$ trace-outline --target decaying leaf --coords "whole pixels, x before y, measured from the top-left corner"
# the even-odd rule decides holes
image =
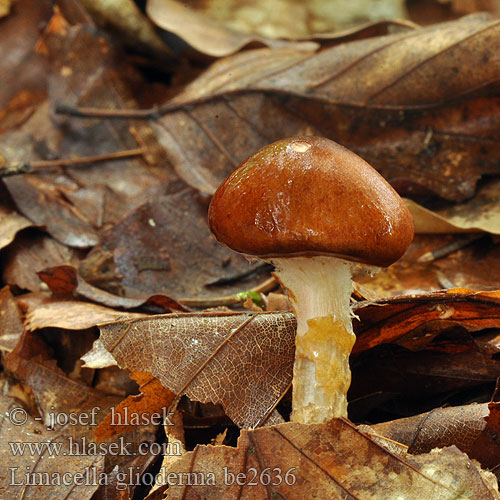
[[[23,330],[23,322],[20,310],[8,286],[0,289],[0,350],[9,352],[13,350],[19,340]]]
[[[28,500],[89,500],[100,485],[97,481],[92,481],[91,477],[105,479],[104,466],[104,456],[97,454],[75,453],[71,446],[72,438],[71,429],[66,428],[64,432],[48,428],[44,424],[31,417],[18,402],[2,394],[0,398],[0,413],[1,417],[0,434],[0,452],[3,458],[0,464],[0,475],[3,479],[0,491],[1,498],[22,498]],[[76,477],[80,475],[82,481],[77,489],[71,479]],[[36,477],[45,478],[42,486]],[[67,485],[62,481],[64,476]],[[88,481],[83,480],[87,477]]]
[[[165,426],[170,424],[168,409],[175,398],[175,394],[162,386],[159,380],[147,373],[143,372],[135,372],[130,375],[139,385],[140,394],[130,396],[115,407],[112,415],[108,414],[100,424],[94,429],[93,434],[98,441],[101,441],[134,429],[138,424],[132,422],[131,416],[137,415],[137,421],[151,421],[154,417],[160,426],[165,420]]]
[[[191,399],[202,402],[221,403],[229,417],[238,425],[251,428],[273,420],[268,418],[274,407],[284,394],[291,382],[295,342],[295,317],[289,313],[238,314],[211,313],[160,315],[141,320],[123,321],[100,326],[102,342],[121,367],[136,371],[148,371],[161,381],[163,385],[178,395],[187,394]]]
[[[39,34],[39,28],[47,23],[50,17],[53,3],[48,0],[27,0],[20,2],[16,2],[14,11],[5,19],[1,19],[0,42],[3,56],[0,60],[0,73],[2,77],[2,84],[0,90],[0,132],[21,124],[30,116],[36,106],[46,98],[47,88],[45,77],[46,65],[45,59],[35,52],[35,47]],[[0,151],[2,155],[8,152],[1,146]]]
[[[103,242],[93,250],[81,266],[84,277],[88,274],[88,279],[100,280],[100,269],[87,265],[91,261],[103,262],[106,270],[114,269],[112,282],[119,281],[124,295],[128,297],[141,297],[153,293],[163,293],[178,300],[189,297],[216,297],[250,289],[263,279],[261,274],[257,274],[262,264],[249,264],[246,258],[220,245],[211,235],[207,222],[207,207],[192,189],[185,189],[168,195],[156,197],[139,208],[103,235]],[[223,280],[228,283],[223,286],[208,286]]]
[[[25,232],[17,237],[15,240],[6,250],[4,258],[3,280],[10,285],[15,285],[21,289],[25,289],[34,292],[43,289],[43,285],[36,273],[50,266],[67,265],[77,265],[79,260],[77,253],[73,250],[44,234],[30,231],[29,233]]]
[[[117,365],[116,361],[109,352],[105,349],[101,339],[96,339],[93,344],[92,349],[79,358],[85,363],[82,366],[82,368],[88,368],[99,369],[106,368]]]
[[[353,42],[316,52],[286,49],[263,49],[233,56],[218,62],[165,107],[166,115],[152,125],[180,176],[188,183],[203,192],[212,193],[229,172],[259,148],[285,136],[300,135],[320,135],[328,137],[355,151],[381,172],[403,194],[433,193],[448,200],[463,200],[472,196],[478,179],[483,175],[497,173],[500,150],[498,138],[498,99],[494,96],[494,83],[499,79],[498,46],[500,24],[477,14],[454,22],[400,34]]]
[[[429,498],[436,500],[495,499],[500,498],[496,485],[491,483],[491,479],[464,454],[454,447],[417,457],[410,455],[402,457],[390,452],[346,420],[335,419],[323,424],[306,425],[289,423],[251,431],[242,431],[237,448],[198,446],[162,473],[166,483],[169,477],[171,485],[167,491],[167,498],[193,500],[201,497],[207,500],[244,498],[249,500],[283,498],[291,500],[307,498],[360,499],[404,498],[410,500]],[[192,473],[190,485],[185,479],[181,485],[179,479],[183,473],[186,479]],[[192,485],[193,477],[198,477],[197,486]]]
[[[9,204],[2,200],[0,203],[0,249],[4,248],[12,242],[18,232],[32,225],[30,221],[23,216],[17,213]],[[5,196],[4,190],[0,186],[0,196]]]
[[[50,115],[52,103],[61,98],[91,105],[111,107],[135,107],[131,89],[140,82],[137,74],[123,62],[119,54],[98,34],[81,26],[72,26],[57,12],[43,35],[43,45],[50,61],[50,69],[44,75],[51,99],[40,104],[20,128],[10,129],[0,137],[0,150],[9,162],[81,157],[105,154],[143,147],[145,151],[141,158],[118,159],[87,165],[83,168],[76,166],[61,168],[53,167],[42,174],[26,174],[5,179],[5,183],[20,212],[34,223],[45,227],[50,234],[59,241],[70,246],[84,248],[95,245],[99,239],[99,233],[125,216],[124,209],[132,210],[146,201],[153,193],[169,191],[166,185],[178,179],[167,163],[164,151],[159,146],[150,127],[143,121],[102,121],[65,123],[63,119],[53,120]]]
[[[127,313],[95,304],[77,301],[63,300],[48,300],[40,304],[29,308],[26,320],[26,327],[32,331],[42,328],[52,327],[73,330],[81,330],[95,326],[99,324],[126,318],[137,318],[144,317],[144,314],[134,313]]]
[[[375,304],[361,304],[354,310],[359,317],[359,321],[355,321],[355,331],[357,335],[357,340],[352,353],[358,353],[380,344],[385,343],[396,342],[410,348],[412,344],[417,345],[422,345],[420,339],[428,333],[420,327],[427,327],[432,334],[436,336],[436,330],[431,330],[432,322],[441,322],[445,329],[452,325],[459,325],[471,331],[475,331],[488,328],[500,327],[500,292],[475,292],[464,289],[451,289],[444,292],[436,292],[418,295],[404,296],[380,301]],[[427,336],[424,342],[432,341],[432,336]]]
[[[473,199],[441,210],[431,211],[417,204],[411,200],[407,200],[414,219],[416,232],[425,233],[449,233],[475,231],[485,231],[494,234],[500,234],[500,182],[497,178],[480,187]]]
[[[100,25],[109,28],[117,33],[124,41],[127,45],[132,46],[136,49],[146,50],[163,59],[175,59],[173,54],[155,31],[153,26],[150,22],[142,13],[136,4],[130,0],[122,0],[109,2],[105,2],[90,0],[83,0],[82,4],[91,14],[96,22]]]
[[[444,289],[465,288],[476,291],[489,291],[498,289],[500,282],[500,268],[497,264],[500,258],[500,242],[485,233],[470,233],[468,234],[417,234],[404,256],[394,264],[371,276],[361,276],[356,278],[358,284],[362,285],[366,291],[360,295],[368,299],[413,294],[420,294]]]
[[[147,0],[147,12],[152,21],[162,28],[178,36],[201,53],[216,57],[226,56],[234,53],[247,45],[256,43],[272,47],[288,46],[298,48],[302,47],[312,49],[317,48],[317,44],[313,42],[304,42],[300,43],[284,42],[256,34],[249,34],[221,24],[207,16],[190,9],[183,3],[173,0]]]
[[[485,467],[496,471],[500,462],[500,446],[497,442],[500,430],[499,421],[499,403],[484,403],[456,407],[438,408],[427,413],[397,420],[383,423],[372,426],[376,432],[391,439],[408,446],[408,452],[415,454],[426,453],[437,447],[456,446],[470,457],[479,461]]]
[[[67,265],[58,266],[44,269],[38,273],[39,276],[56,295],[71,295],[85,298],[109,307],[113,307],[129,309],[137,308],[143,306],[151,306],[163,312],[168,312],[175,310],[186,311],[186,308],[171,298],[164,295],[156,294],[137,299],[119,296],[96,287],[92,286],[83,279],[75,267]]]

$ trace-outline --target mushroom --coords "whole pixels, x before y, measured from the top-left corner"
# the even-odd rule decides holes
[[[235,251],[271,262],[275,267],[275,275],[290,297],[297,319],[296,347],[293,378],[292,421],[304,423],[320,423],[333,417],[347,416],[347,392],[351,380],[349,356],[355,341],[350,304],[352,289],[351,275],[361,271],[374,272],[381,266],[387,266],[399,259],[410,244],[414,233],[412,217],[403,200],[380,174],[356,154],[326,138],[305,136],[283,139],[262,148],[231,173],[214,194],[209,211],[210,228],[218,241]]]

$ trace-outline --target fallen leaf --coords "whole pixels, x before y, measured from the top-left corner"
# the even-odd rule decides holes
[[[117,364],[116,361],[109,352],[105,349],[101,339],[96,339],[93,344],[92,349],[79,358],[85,363],[82,367],[87,368],[100,369],[118,365]]]
[[[178,300],[191,297],[217,297],[234,293],[254,287],[256,283],[263,281],[262,274],[252,273],[262,268],[261,264],[250,265],[245,257],[218,244],[208,229],[206,204],[200,201],[193,190],[185,189],[175,193],[155,198],[143,205],[103,235],[103,242],[93,249],[80,268],[88,280],[95,279],[102,288],[107,284],[100,276],[99,268],[87,265],[89,261],[102,262],[107,274],[111,268],[113,277],[106,276],[108,282],[114,283],[119,280],[124,296],[138,298],[152,293],[165,294]],[[216,286],[217,281],[227,281],[226,285]],[[249,278],[244,280],[245,276],[250,274]]]
[[[79,259],[77,253],[73,250],[42,233],[29,231],[29,233],[25,232],[17,237],[13,243],[6,250],[3,259],[3,278],[4,282],[10,285],[15,285],[21,289],[29,290],[33,292],[41,290],[45,287],[36,274],[37,271],[41,271],[49,266],[64,265],[72,264],[77,266]]]
[[[23,498],[31,500],[89,500],[99,485],[98,480],[104,476],[104,458],[101,454],[72,453],[72,431],[66,427],[66,432],[56,431],[47,427],[29,415],[17,401],[2,394],[0,398],[0,413],[2,417],[2,424],[0,428],[0,452],[3,458],[0,465],[0,475],[3,479],[3,483],[0,487],[0,493],[5,498]],[[35,477],[48,477],[47,487],[40,486]],[[81,476],[81,483],[76,489],[73,480]],[[62,481],[64,476],[67,484]],[[15,422],[23,422],[21,425]]]
[[[414,218],[416,232],[427,233],[450,233],[472,231],[485,231],[494,234],[500,234],[500,183],[499,179],[493,179],[479,188],[473,199],[447,208],[431,211],[410,200],[406,200]]]
[[[48,22],[52,12],[52,3],[48,0],[23,0],[15,3],[14,9],[6,19],[2,19],[2,27],[0,37],[0,42],[3,56],[0,61],[0,73],[2,77],[2,84],[0,90],[0,132],[21,124],[30,116],[36,106],[46,98],[47,89],[45,76],[46,70],[46,60],[34,51],[39,34],[39,28]],[[3,155],[6,151],[0,146],[0,151]]]
[[[130,375],[139,385],[140,394],[129,396],[113,409],[113,413],[108,414],[92,432],[97,441],[101,441],[134,429],[138,424],[134,423],[136,418],[138,422],[150,422],[155,418],[159,425],[163,424],[168,425],[170,421],[168,409],[175,398],[175,394],[161,385],[160,381],[151,375],[145,372],[135,372]]]
[[[492,402],[488,404],[489,413],[485,418],[486,425],[482,432],[476,441],[472,444],[470,454],[474,458],[481,462],[484,466],[494,471],[497,476],[500,475],[499,467],[500,463],[500,446],[498,442],[500,431],[500,403],[496,402]]]
[[[82,4],[92,16],[96,23],[108,29],[118,35],[125,44],[137,50],[141,49],[151,53],[164,60],[174,60],[175,56],[154,29],[154,27],[147,17],[144,16],[136,4],[130,0],[122,0],[105,3],[93,0],[83,0]]]
[[[0,249],[1,249],[9,245],[14,239],[18,232],[32,225],[30,221],[23,216],[19,214],[7,203],[3,199],[0,203]],[[0,194],[4,197],[3,186],[0,190]]]
[[[250,428],[269,421],[268,416],[291,384],[296,325],[294,316],[288,313],[238,314],[226,313],[202,313],[196,314],[160,315],[141,320],[116,322],[100,327],[102,342],[121,367],[134,371],[149,371],[177,395],[187,394],[191,399],[202,402],[221,403],[227,414],[237,425]]]
[[[17,344],[23,331],[23,319],[18,306],[8,286],[6,286],[0,290],[0,349],[9,352],[13,350]]]
[[[435,194],[448,200],[459,201],[473,196],[476,182],[482,175],[495,174],[500,153],[498,137],[498,101],[487,91],[498,78],[497,49],[500,24],[476,14],[458,21],[399,34],[353,42],[316,52],[285,49],[261,49],[232,56],[216,63],[163,108],[165,116],[152,124],[162,145],[166,148],[177,172],[188,184],[205,193],[213,193],[224,178],[240,163],[260,148],[284,136],[319,135],[333,139],[356,152],[376,168],[404,195]],[[470,57],[480,52],[484,58]]]
[[[75,267],[67,265],[58,266],[44,269],[37,273],[42,281],[56,294],[63,295],[73,295],[77,297],[82,297],[107,306],[120,308],[131,309],[147,306],[158,309],[162,312],[169,312],[173,310],[184,311],[188,310],[173,299],[164,295],[156,294],[140,299],[118,296],[93,286],[86,282],[80,275]]]
[[[497,438],[500,431],[499,419],[499,403],[483,403],[456,407],[438,408],[423,414],[378,424],[371,426],[377,433],[408,446],[408,452],[414,454],[426,453],[437,447],[456,446],[470,457],[479,461],[484,468],[496,470],[500,460],[500,446],[497,442]]]
[[[396,342],[411,348],[412,341],[418,343],[420,336],[427,334],[417,329],[425,324],[428,328],[434,322],[441,323],[445,330],[452,325],[459,325],[471,331],[475,331],[488,328],[500,327],[500,292],[475,292],[464,289],[451,289],[444,292],[434,292],[426,294],[395,297],[374,303],[358,304],[354,310],[359,319],[354,321],[357,340],[352,353],[358,353],[384,343]],[[435,329],[432,334],[437,334]],[[432,340],[427,336],[427,341]]]
[[[465,235],[443,235],[439,234],[425,235],[417,234],[404,256],[398,261],[392,265],[371,276],[364,276],[356,277],[356,282],[375,294],[376,298],[433,292],[440,289],[448,289],[460,287],[476,291],[490,291],[499,287],[494,285],[500,282],[500,268],[497,264],[500,254],[500,245],[495,239],[483,233],[472,233]]]
[[[146,8],[147,13],[151,20],[160,27],[178,36],[201,53],[216,57],[226,56],[234,53],[247,45],[256,43],[274,47],[280,47],[284,46],[313,49],[319,46],[313,42],[292,43],[275,40],[254,34],[249,34],[222,25],[209,17],[189,8],[182,3],[172,0],[148,0]]]
[[[143,203],[158,191],[168,192],[168,185],[178,180],[148,124],[143,121],[94,121],[85,123],[51,118],[50,107],[55,100],[62,98],[90,105],[124,108],[136,106],[132,90],[142,83],[137,73],[124,63],[120,53],[110,45],[97,33],[82,26],[71,26],[57,10],[43,37],[43,45],[50,61],[50,70],[44,73],[51,100],[40,104],[20,128],[10,129],[0,137],[0,148],[9,162],[82,157],[113,153],[142,147],[146,150],[141,158],[118,159],[82,166],[54,167],[42,173],[11,176],[4,181],[20,212],[35,224],[46,227],[47,232],[62,243],[79,248],[86,248],[98,244],[99,234],[124,217],[124,209],[132,210]]]
[[[361,499],[397,498],[402,495],[406,499],[489,499],[500,498],[495,484],[491,485],[489,477],[464,454],[454,447],[438,450],[428,455],[401,457],[391,452],[344,419],[335,419],[323,424],[308,425],[289,423],[251,431],[242,430],[237,448],[204,446],[198,445],[193,452],[188,453],[165,471],[160,471],[165,482],[171,477],[166,499],[189,499],[202,498],[207,500],[240,498],[257,499],[286,498],[290,500],[308,498],[342,499],[346,498]],[[178,478],[187,472],[198,475],[198,484],[194,486],[179,483]]]
[[[144,317],[144,314],[134,313],[127,313],[113,309],[98,305],[84,302],[64,300],[49,301],[29,309],[26,319],[26,328],[32,331],[43,328],[51,327],[72,330],[81,330],[93,327],[99,324],[126,318],[137,318]]]
[[[133,430],[121,436],[121,441],[116,439],[108,440],[102,448],[96,450],[92,432],[113,407],[121,401],[122,397],[101,392],[81,382],[69,378],[48,355],[46,347],[41,338],[26,332],[14,350],[6,356],[4,364],[6,371],[32,389],[37,407],[45,426],[50,427],[58,438],[69,434],[78,445],[80,452],[88,449],[92,457],[105,455],[105,473],[110,472],[116,465],[124,478],[134,470],[133,462],[142,457],[139,462],[150,456],[151,443],[155,441],[157,425],[147,423],[135,426]],[[137,482],[132,482],[129,486],[133,490]],[[102,481],[107,482],[106,476]]]

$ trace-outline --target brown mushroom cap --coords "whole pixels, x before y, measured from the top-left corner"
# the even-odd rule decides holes
[[[261,149],[238,167],[219,187],[212,200],[209,212],[210,227],[218,241],[237,252],[266,258],[302,255],[331,255],[376,266],[387,266],[399,259],[412,241],[414,232],[411,214],[402,199],[380,174],[356,154],[328,139],[319,137],[295,137],[281,140]]]

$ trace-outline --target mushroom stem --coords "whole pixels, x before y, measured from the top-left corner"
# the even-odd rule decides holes
[[[293,407],[291,421],[303,423],[320,423],[332,417],[347,417],[347,392],[351,379],[349,364],[349,356],[355,341],[352,325],[352,312],[350,306],[350,298],[352,291],[351,279],[353,267],[359,265],[335,257],[323,256],[302,257],[273,258],[272,262],[276,268],[275,274],[290,296],[297,318],[296,348],[293,381]]]

